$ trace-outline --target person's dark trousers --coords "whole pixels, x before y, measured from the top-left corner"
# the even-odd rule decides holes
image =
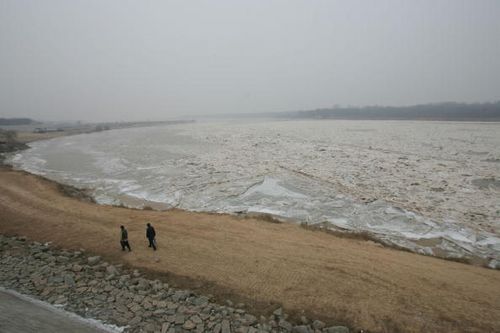
[[[149,242],[149,247],[153,247],[153,248],[156,252],[157,247],[156,249],[156,243],[154,238],[148,238]]]
[[[126,251],[125,250],[127,247],[130,252],[131,250],[131,248],[128,241],[121,241],[122,251]]]

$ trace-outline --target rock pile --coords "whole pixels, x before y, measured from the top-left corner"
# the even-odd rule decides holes
[[[70,251],[58,250],[37,242],[29,243],[22,237],[11,238],[0,235],[0,286],[30,295],[85,317],[97,319],[107,323],[126,327],[124,332],[159,332],[164,333],[187,332],[199,333],[204,332],[224,333],[237,332],[246,333],[269,332],[286,332],[309,333],[315,332],[348,333],[348,328],[342,326],[326,327],[325,323],[317,320],[311,322],[303,317],[301,325],[294,325],[287,321],[287,316],[280,307],[268,318],[263,316],[259,318],[247,312],[241,307],[233,307],[229,300],[225,306],[212,303],[209,297],[197,295],[188,290],[175,289],[158,280],[145,279],[138,270],[129,271],[118,265],[113,265],[103,261],[99,256],[86,256],[83,251]]]

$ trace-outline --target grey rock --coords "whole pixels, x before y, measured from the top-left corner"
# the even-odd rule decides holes
[[[221,333],[231,333],[231,329],[229,321],[225,319],[225,320],[222,321],[221,326]]]
[[[75,272],[80,272],[84,269],[83,268],[81,265],[75,264],[72,267],[72,271]]]
[[[194,329],[196,326],[196,324],[190,320],[187,320],[183,325],[182,327],[185,329],[190,330]]]
[[[68,274],[64,276],[64,281],[66,285],[71,287],[75,286],[75,281],[72,275]]]
[[[141,295],[135,295],[133,299],[134,302],[141,303],[144,299],[145,297]]]
[[[155,325],[151,323],[147,323],[144,327],[144,330],[147,332],[154,332],[155,330]]]
[[[162,308],[166,308],[167,306],[167,302],[165,301],[159,301],[158,303],[157,301],[156,307],[162,309]]]
[[[163,285],[160,283],[154,283],[152,287],[155,292],[158,292],[162,290],[163,289]]]
[[[130,307],[129,306],[129,310],[135,313],[138,313],[143,311],[143,309],[140,305],[136,303],[132,303]]]
[[[161,333],[167,333],[168,330],[170,326],[170,323],[163,323],[161,329]]]
[[[160,316],[166,313],[166,310],[164,309],[158,309],[156,310],[152,313],[156,316]]]
[[[283,316],[283,311],[281,307],[279,308],[274,311],[273,310],[273,315],[277,317],[279,317]]]
[[[279,323],[279,327],[280,327],[286,331],[289,332],[291,332],[293,327],[291,323],[290,323],[285,320],[280,320]]]
[[[91,286],[95,286],[99,284],[99,281],[95,280],[92,280],[88,282],[88,285]]]
[[[273,328],[269,325],[265,324],[261,324],[260,329],[261,332],[270,332],[272,329]]]
[[[138,284],[136,286],[137,290],[140,290],[145,291],[149,289],[149,282],[148,284],[147,280],[141,278],[140,280],[139,278]]]
[[[207,304],[209,301],[210,300],[206,297],[203,296],[196,298],[193,300],[193,304],[197,306],[199,306]]]
[[[189,296],[189,292],[188,291],[184,291],[180,290],[174,293],[174,295],[172,295],[172,299],[175,301],[184,300]]]
[[[153,306],[149,301],[145,301],[142,303],[142,307],[143,306],[145,310],[150,310],[154,307]]]
[[[46,285],[47,281],[47,280],[39,276],[34,276],[31,280],[34,286],[38,288],[42,288]]]
[[[313,328],[321,330],[322,329],[327,325],[323,322],[319,320],[316,320],[312,322],[314,323],[312,324]]]
[[[119,273],[115,266],[111,265],[110,265],[106,267],[106,273],[112,275],[118,275]]]
[[[65,304],[66,304],[68,300],[67,297],[63,296],[59,296],[54,302],[54,304],[60,305]]]
[[[199,324],[203,322],[201,318],[197,315],[195,315],[191,317],[190,320],[196,324]]]
[[[125,325],[129,324],[129,322],[127,318],[123,316],[119,315],[116,315],[111,318],[118,324],[121,325]]]
[[[253,325],[257,323],[257,318],[254,316],[250,314],[245,314],[244,318],[245,324],[249,325]]]
[[[62,277],[58,276],[51,276],[53,277],[49,277],[48,282],[52,284],[59,284],[63,282],[65,280]]]
[[[166,311],[165,309],[165,314],[168,315],[174,315],[176,311],[174,310],[176,309],[167,309]]]
[[[142,321],[142,317],[140,316],[136,316],[130,320],[127,324],[130,326],[134,326],[138,324]]]
[[[41,259],[45,257],[45,254],[43,253],[36,253],[32,256],[36,259]]]
[[[65,263],[69,261],[69,258],[65,256],[60,256],[56,257],[56,262],[61,263]]]
[[[240,326],[242,327],[238,327],[235,332],[238,333],[248,333],[249,327],[245,326]]]
[[[328,328],[325,330],[329,333],[349,333],[349,329],[347,327],[343,326],[333,326]]]
[[[201,333],[205,332],[205,327],[203,323],[199,324],[196,327],[195,332],[197,333]]]
[[[299,325],[294,327],[293,326],[292,332],[295,333],[309,333],[309,327],[305,325]]]
[[[101,257],[99,256],[95,256],[91,257],[88,257],[87,260],[88,264],[92,266],[93,266],[99,263],[101,259]]]
[[[185,320],[185,316],[182,314],[177,314],[175,317],[175,324],[179,325],[180,324],[184,324]]]

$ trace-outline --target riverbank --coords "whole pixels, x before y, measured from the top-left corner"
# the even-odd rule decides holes
[[[499,332],[500,301],[496,295],[500,294],[499,271],[491,270],[385,248],[373,242],[340,238],[320,232],[306,230],[296,225],[271,223],[258,219],[216,214],[196,213],[174,210],[164,212],[136,210],[98,205],[66,196],[62,193],[58,184],[24,172],[3,168],[0,172],[0,233],[8,235],[24,235],[34,240],[46,242],[68,249],[85,249],[90,253],[101,255],[109,262],[143,270],[152,276],[180,288],[187,288],[201,294],[212,294],[215,301],[224,302],[228,299],[235,303],[245,303],[249,312],[268,316],[281,305],[290,315],[290,321],[297,324],[301,315],[322,320],[329,325],[346,324],[376,332],[419,332],[423,331],[472,332]],[[155,253],[147,247],[144,232],[146,222],[151,222],[157,230],[159,249]],[[120,224],[127,225],[133,252],[123,254],[118,244]]]
[[[340,326],[326,328],[322,321],[310,321],[304,318],[301,325],[292,326],[281,308],[276,309],[270,317],[258,317],[246,312],[244,303],[233,307],[229,300],[225,306],[213,303],[210,297],[197,295],[191,291],[176,289],[158,280],[147,279],[137,270],[132,270],[105,262],[98,256],[90,256],[82,251],[66,251],[35,242],[31,243],[22,237],[7,238],[0,235],[0,281],[8,290],[0,288],[0,328],[2,332],[76,332],[87,333],[152,332],[173,333],[181,331],[206,332],[268,332],[278,328],[286,331],[311,332],[317,329],[330,333],[349,333],[349,328]],[[32,297],[21,295],[11,290],[16,290]]]

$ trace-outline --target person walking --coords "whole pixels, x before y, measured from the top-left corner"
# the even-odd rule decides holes
[[[153,248],[156,252],[156,244],[155,237],[156,235],[155,230],[151,224],[149,223],[147,223],[146,236],[149,241],[149,247],[153,247]]]
[[[131,248],[129,244],[128,237],[128,233],[126,228],[122,225],[120,226],[121,230],[121,238],[120,243],[122,247],[122,251],[126,251],[125,250],[127,247],[130,253],[131,249]]]

